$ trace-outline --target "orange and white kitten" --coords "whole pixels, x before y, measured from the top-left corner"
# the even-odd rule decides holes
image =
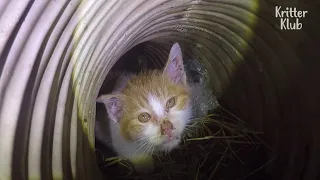
[[[152,154],[160,151],[170,151],[178,146],[180,142],[182,132],[191,119],[192,111],[191,96],[183,63],[182,53],[179,44],[175,43],[171,48],[167,63],[163,70],[152,70],[135,75],[131,74],[124,74],[118,80],[112,93],[98,97],[97,102],[104,103],[110,122],[108,126],[97,124],[98,133],[96,135],[97,139],[103,142],[105,137],[101,131],[109,131],[112,147],[118,155],[127,159],[134,165],[136,171],[141,172],[149,171],[153,169],[153,165]]]

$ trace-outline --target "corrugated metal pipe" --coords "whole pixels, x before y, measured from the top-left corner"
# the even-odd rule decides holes
[[[181,43],[186,55],[199,59],[208,68],[212,82],[212,87],[223,103],[227,104],[247,117],[250,124],[256,129],[265,133],[264,138],[269,144],[277,158],[271,168],[275,178],[290,180],[301,179],[306,180],[319,179],[320,147],[319,82],[320,58],[319,54],[320,10],[318,1],[286,0],[132,0],[0,0],[0,179],[98,179],[102,178],[95,161],[94,142],[95,100],[104,79],[115,62],[126,52],[142,42],[152,42],[156,49],[168,48],[176,41]],[[298,19],[303,25],[301,30],[281,30],[280,20],[275,13],[275,5],[286,7],[295,7],[299,10],[308,10],[306,17]]]

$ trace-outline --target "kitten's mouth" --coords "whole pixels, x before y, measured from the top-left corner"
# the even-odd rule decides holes
[[[176,147],[178,146],[176,145],[178,145],[180,141],[180,137],[179,136],[175,136],[170,139],[168,138],[165,140],[164,140],[160,146],[161,149],[168,151],[170,151]]]
[[[179,140],[181,138],[178,136],[166,136],[166,138],[164,142],[163,143],[163,144],[168,143],[169,143],[175,140]]]

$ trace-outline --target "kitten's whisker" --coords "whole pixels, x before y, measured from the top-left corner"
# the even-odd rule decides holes
[[[135,143],[144,141],[143,142],[150,140],[148,139],[150,138],[146,136],[146,137],[141,136],[139,137],[134,141],[133,142]]]
[[[154,153],[155,145],[152,145],[151,155],[152,154]]]
[[[145,151],[146,154],[149,154],[150,150],[152,146],[153,145],[149,143]]]
[[[135,142],[133,143],[144,141],[150,138],[148,137],[142,137],[144,138],[139,138],[132,142]]]
[[[143,148],[147,146],[149,143],[148,141],[143,141],[145,142],[142,142],[138,144],[139,148],[132,154],[135,155],[141,150],[143,150]]]
[[[141,154],[144,155],[145,154],[149,154],[149,150],[152,145],[152,144],[148,142],[147,146],[146,147]]]
[[[137,155],[140,150],[143,149],[144,146],[146,146],[147,142],[143,142],[145,143],[142,143],[138,145],[140,147],[132,154],[133,156]]]

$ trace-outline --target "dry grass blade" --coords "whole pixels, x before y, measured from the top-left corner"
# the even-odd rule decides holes
[[[210,175],[208,179],[211,180],[214,176],[219,167],[221,163],[225,157],[226,153],[227,153],[228,149],[226,148],[223,154],[220,158],[214,169]]]
[[[260,170],[265,167],[276,159],[276,157],[274,157],[271,159],[263,165],[258,168],[243,178],[243,180],[244,180],[251,176]]]
[[[239,138],[243,137],[242,138],[246,137],[243,135],[238,135],[236,136],[208,136],[196,138],[190,138],[186,140],[189,141],[196,141],[201,140],[216,139],[228,139]]]

